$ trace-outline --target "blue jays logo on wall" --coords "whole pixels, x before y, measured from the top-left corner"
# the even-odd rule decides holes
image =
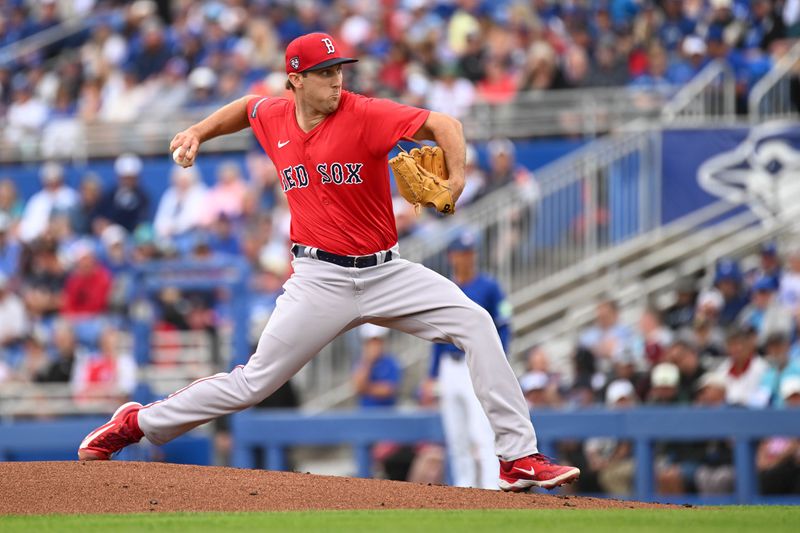
[[[734,148],[709,158],[698,168],[697,179],[700,186],[708,193],[731,202],[744,204],[762,219],[769,219],[780,215],[789,207],[796,206],[800,192],[800,124],[780,121],[762,124],[751,128],[746,138]]]

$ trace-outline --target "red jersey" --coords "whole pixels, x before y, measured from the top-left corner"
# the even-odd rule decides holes
[[[429,111],[399,104],[389,100],[369,98],[343,90],[338,108],[307,134],[297,125],[294,101],[286,98],[254,97],[248,102],[247,109],[251,126],[258,141],[276,166],[291,214],[290,238],[293,242],[342,255],[366,255],[391,248],[398,240],[393,211],[388,166],[388,153],[402,137],[414,135],[428,118]]]

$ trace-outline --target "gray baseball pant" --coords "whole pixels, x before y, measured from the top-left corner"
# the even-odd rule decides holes
[[[145,406],[138,413],[139,426],[149,441],[159,446],[204,423],[255,405],[275,391],[295,374],[336,336],[366,322],[393,328],[433,342],[450,342],[466,352],[466,360],[475,391],[494,431],[496,453],[500,459],[509,461],[537,452],[537,443],[527,406],[516,378],[508,363],[491,317],[486,311],[467,297],[453,282],[424,266],[399,258],[368,268],[347,268],[306,257],[293,259],[294,273],[284,286],[284,290],[259,340],[256,351],[244,366],[199,380],[164,399]]]

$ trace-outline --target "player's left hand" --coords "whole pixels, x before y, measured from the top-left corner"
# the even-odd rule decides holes
[[[170,151],[175,162],[184,168],[189,167],[193,165],[199,150],[200,140],[197,134],[193,132],[192,127],[175,135],[170,144]]]

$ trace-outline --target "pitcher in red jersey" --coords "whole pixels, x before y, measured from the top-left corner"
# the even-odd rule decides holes
[[[287,83],[294,93],[294,99],[248,96],[227,105],[176,136],[169,146],[177,163],[192,166],[203,142],[251,126],[262,148],[276,165],[291,213],[293,271],[248,363],[230,372],[204,378],[162,400],[144,406],[125,404],[108,423],[88,435],[79,449],[80,459],[109,459],[113,453],[145,436],[155,444],[163,444],[209,420],[250,407],[273,393],[336,336],[366,322],[393,328],[433,342],[452,343],[464,351],[474,389],[494,431],[496,452],[501,462],[499,488],[522,492],[534,486],[552,488],[578,479],[579,469],[558,465],[537,452],[536,437],[522,392],[507,360],[491,316],[444,276],[400,257],[392,208],[387,153],[402,137],[434,141],[444,149],[454,201],[464,188],[465,144],[460,123],[449,116],[345,91],[342,86],[342,65],[357,60],[341,56],[332,36],[314,32],[293,40],[286,49]]]

